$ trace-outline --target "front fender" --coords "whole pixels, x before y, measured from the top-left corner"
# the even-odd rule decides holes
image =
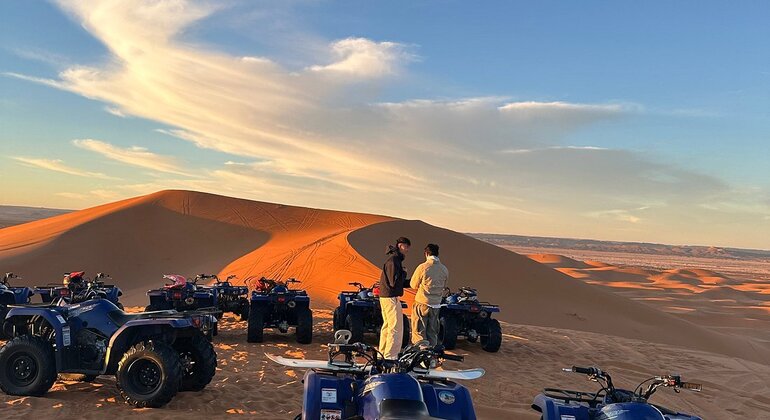
[[[557,400],[548,397],[543,394],[538,394],[534,399],[531,407],[536,411],[541,412],[543,420],[560,420],[564,419],[577,420],[590,420],[590,409],[586,406],[575,403],[568,403],[561,400]]]
[[[111,374],[123,354],[129,347],[137,342],[140,338],[160,335],[165,332],[190,328],[195,328],[189,318],[171,318],[167,319],[138,319],[127,322],[123,325],[114,333],[110,339],[105,359],[105,364],[102,370],[102,374]]]

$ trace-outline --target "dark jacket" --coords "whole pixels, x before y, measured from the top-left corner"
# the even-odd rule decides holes
[[[383,269],[379,283],[380,291],[380,297],[399,297],[403,296],[404,290],[404,286],[407,282],[406,276],[406,272],[403,266],[404,255],[397,250],[389,255],[383,266]]]

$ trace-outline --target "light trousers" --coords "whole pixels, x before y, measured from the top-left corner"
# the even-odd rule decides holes
[[[398,297],[380,297],[379,300],[382,312],[383,324],[380,333],[379,350],[385,359],[396,360],[401,349],[403,340],[404,328],[403,315],[401,303]]]

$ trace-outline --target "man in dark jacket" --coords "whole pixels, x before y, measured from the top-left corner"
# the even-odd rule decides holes
[[[396,240],[396,246],[389,246],[387,254],[388,258],[383,266],[383,271],[379,282],[380,294],[379,300],[382,312],[383,324],[380,334],[379,350],[386,359],[397,359],[402,345],[404,328],[402,307],[399,299],[403,294],[404,285],[407,284],[406,271],[403,266],[403,261],[410,247],[411,243],[408,238],[401,237]]]

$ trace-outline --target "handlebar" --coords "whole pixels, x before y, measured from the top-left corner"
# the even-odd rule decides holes
[[[600,369],[593,367],[584,367],[572,366],[572,368],[566,368],[562,370],[568,372],[573,372],[581,374],[590,375],[595,375],[597,376],[602,374],[602,371]]]
[[[455,355],[443,353],[438,357],[444,358],[443,359],[461,362],[464,361],[464,356],[459,355]]]

